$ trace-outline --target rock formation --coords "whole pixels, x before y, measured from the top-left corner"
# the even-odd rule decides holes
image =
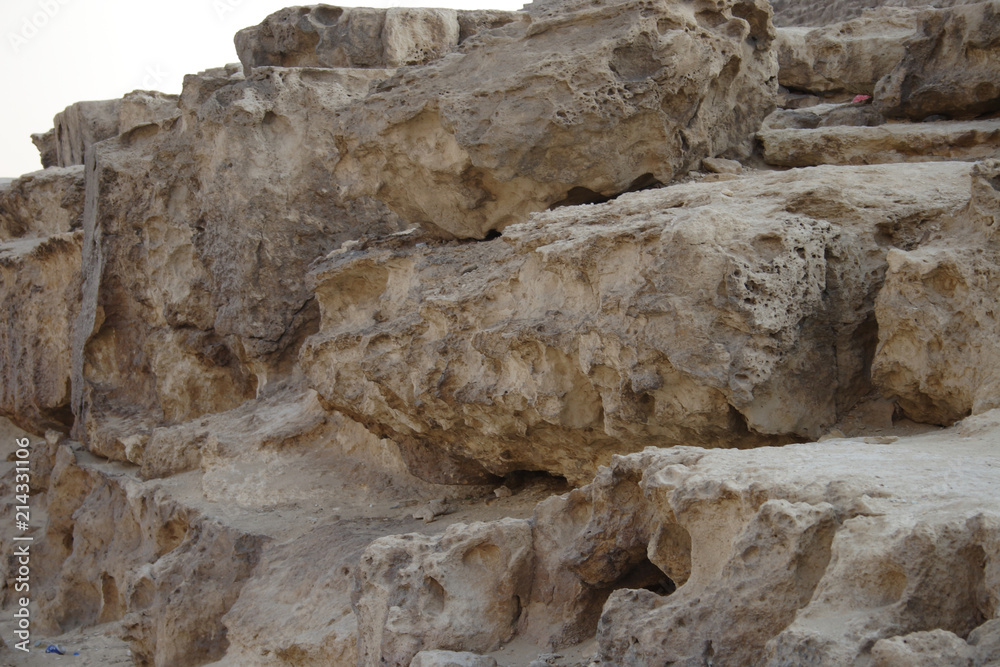
[[[1000,660],[1000,269],[1000,130],[996,98],[996,1],[928,9],[900,0],[861,15],[858,2],[776,4],[779,22],[813,26],[775,30],[771,7],[755,0],[537,0],[520,12],[300,7],[281,10],[235,36],[239,63],[187,76],[180,96],[145,91],[69,107],[37,141],[45,169],[0,185],[0,547],[0,662],[36,664],[15,647],[20,568],[14,537],[31,538],[31,641],[71,648],[92,664],[443,667],[715,665],[989,666]]]

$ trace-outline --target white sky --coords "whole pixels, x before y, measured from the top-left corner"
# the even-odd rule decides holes
[[[150,2],[146,0],[0,0],[0,69],[4,76],[4,100],[0,122],[0,177],[13,177],[42,168],[37,151],[30,140],[30,134],[51,129],[53,116],[75,101],[118,98],[135,89],[149,89],[179,94],[183,75],[238,61],[232,37],[241,28],[256,24],[278,9],[296,4],[293,0],[177,0]],[[374,0],[340,3],[344,6],[390,7],[395,6],[429,6],[462,9],[489,8],[519,10],[527,0]]]

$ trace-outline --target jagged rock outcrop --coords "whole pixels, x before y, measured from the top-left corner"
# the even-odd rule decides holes
[[[872,94],[878,81],[896,67],[905,54],[904,42],[916,33],[919,10],[883,6],[879,8],[865,11],[861,17],[827,26],[810,28],[779,28],[775,42],[779,63],[779,83],[789,89],[821,95],[846,94]]]
[[[552,2],[527,7],[531,22],[518,21],[469,39],[456,54],[419,68],[406,68],[379,84],[365,102],[345,111],[343,157],[335,172],[346,196],[375,195],[405,219],[446,237],[479,238],[555,204],[592,201],[653,183],[673,181],[708,156],[749,154],[750,135],[773,106],[776,70],[769,6],[761,2],[727,1],[708,9],[692,2],[650,4],[630,0],[597,6]]]
[[[2,305],[4,326],[0,330],[0,415],[8,417],[20,427],[40,435],[48,429],[68,430],[74,424],[70,409],[71,329],[79,308],[82,232],[70,232],[39,238],[29,238],[0,243],[0,301]],[[60,215],[46,224],[51,225],[64,216]]]
[[[907,118],[918,121],[939,115],[951,118],[967,118],[1000,111],[1000,1],[993,0],[948,9],[928,10],[921,14],[916,34],[904,43],[905,55],[896,67],[880,81],[875,92],[876,103],[886,116]]]
[[[895,248],[889,253],[886,283],[877,300],[876,309],[879,325],[879,345],[873,367],[873,378],[883,393],[896,399],[904,412],[917,421],[947,425],[967,415],[1000,407],[1000,284],[1000,236],[1000,161],[994,160],[975,165],[970,204],[943,227],[931,242],[909,252]]]
[[[341,201],[329,176],[338,156],[327,133],[338,112],[364,92],[375,73],[362,70],[260,70],[248,81],[231,68],[188,77],[179,106],[185,117],[144,124],[96,147],[89,164],[85,222],[83,303],[74,341],[74,397],[79,433],[93,451],[125,460],[125,439],[146,439],[154,427],[232,409],[290,370],[296,343],[315,319],[311,296],[300,278],[310,261],[351,238],[399,229],[398,219],[374,200]]]
[[[822,26],[853,19],[863,15],[865,11],[875,7],[895,7],[919,9],[929,7],[944,8],[974,3],[981,0],[806,0],[772,0],[775,16],[775,26]]]
[[[312,272],[323,322],[301,351],[301,363],[325,403],[399,443],[416,475],[442,482],[480,481],[483,470],[500,475],[519,469],[547,471],[580,483],[613,454],[655,444],[746,445],[820,436],[868,388],[867,365],[874,351],[873,299],[880,288],[888,246],[910,247],[934,227],[936,218],[967,201],[967,165],[952,164],[836,169],[760,175],[724,184],[692,184],[624,196],[610,203],[547,212],[506,230],[502,238],[479,244],[416,244],[406,236],[334,252]]]
[[[436,9],[396,7],[385,9],[316,5],[286,8],[270,15],[261,24],[239,31],[235,37],[236,49],[248,77],[254,68],[263,66],[353,68],[389,68],[425,64],[452,52],[462,42],[476,33],[527,19],[525,14],[490,10],[457,11],[450,9]]]
[[[763,148],[764,159],[768,164],[784,167],[801,167],[828,164],[851,165],[908,162],[947,161],[961,160],[974,161],[1000,156],[1000,119],[968,121],[947,121],[931,123],[894,123],[875,126],[821,126],[814,129],[763,129],[757,134]]]
[[[558,646],[596,628],[600,648],[593,664],[644,666],[663,663],[767,665],[796,664],[874,664],[870,646],[879,641],[881,657],[916,633],[939,629],[970,640],[937,649],[938,664],[954,664],[975,645],[983,656],[992,648],[1000,601],[1000,516],[992,499],[1000,472],[991,444],[1000,432],[1000,413],[994,411],[965,422],[960,430],[907,438],[885,446],[850,440],[742,451],[682,447],[617,457],[587,486],[539,505],[533,523],[535,558],[531,602],[521,628]],[[397,630],[376,618],[361,616],[360,632],[384,628],[380,646],[402,646],[437,640],[435,624],[413,620]],[[383,593],[388,581],[397,595],[429,604],[433,592],[405,580],[360,578],[360,598]],[[454,577],[481,582],[480,594],[492,596],[496,583],[474,577],[478,562],[457,562]],[[414,571],[417,561],[400,561],[405,572]],[[419,537],[393,540],[402,547]]]
[[[68,232],[81,227],[84,201],[84,176],[82,166],[63,168],[52,168],[26,174],[5,185],[0,185],[0,242],[21,238],[37,238]]]
[[[417,653],[425,649],[465,650],[486,652],[498,649],[514,635],[530,591],[530,577],[532,560],[531,527],[525,520],[507,519],[498,522],[451,526],[443,535],[432,537],[405,535],[382,538],[372,543],[362,555],[356,577],[356,593],[352,600],[359,623],[359,667],[393,666],[406,667]]]
[[[967,641],[952,632],[939,629],[914,633],[906,636],[880,640],[871,648],[875,667],[936,667],[940,665],[966,665],[970,667],[995,664],[1000,658],[1000,621],[994,620],[986,623],[970,633]]]
[[[177,115],[177,96],[153,91],[133,91],[122,99],[81,102],[75,103],[56,115],[53,120],[54,128],[45,133],[32,135],[32,139],[40,153],[43,167],[66,167],[84,164],[86,152],[93,144],[114,137],[143,123],[154,122]]]

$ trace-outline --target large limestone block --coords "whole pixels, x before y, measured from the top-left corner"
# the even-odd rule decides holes
[[[904,43],[906,54],[896,67],[880,81],[875,92],[876,103],[886,116],[921,120],[932,115],[942,115],[953,118],[972,117],[1000,110],[1000,0],[991,1],[939,10],[928,10],[921,15],[917,33]]]
[[[357,419],[378,434],[398,442],[417,476],[447,483],[478,480],[484,471],[502,475],[515,470],[545,470],[580,483],[616,453],[649,445],[697,444],[711,447],[773,443],[820,435],[871,387],[867,369],[875,346],[874,298],[881,284],[888,246],[914,247],[945,213],[967,201],[968,164],[828,168],[762,174],[730,182],[691,184],[627,195],[606,204],[560,208],[507,229],[501,238],[481,243],[418,243],[407,234],[366,245],[349,244],[315,266],[312,276],[322,316],[319,332],[304,345],[299,359],[325,404]]]
[[[346,196],[376,195],[403,218],[445,237],[479,238],[559,202],[582,203],[677,177],[697,165],[702,158],[750,153],[753,132],[775,103],[777,63],[770,47],[774,37],[768,4],[746,0],[707,4],[695,0],[673,3],[630,0],[599,5],[550,2],[527,8],[531,18],[471,38],[455,53],[422,67],[405,68],[378,85],[364,103],[348,109],[343,119],[345,155],[335,172]]]
[[[580,640],[568,630],[575,625],[598,633],[598,663],[637,667],[662,664],[729,665],[872,664],[871,644],[936,629],[971,638],[936,654],[940,664],[953,664],[975,642],[989,655],[1000,599],[1000,519],[994,497],[1000,473],[994,442],[1000,431],[1000,413],[991,412],[957,430],[902,439],[890,446],[848,440],[741,451],[681,447],[617,457],[589,485],[540,505],[535,518],[536,567],[525,632],[559,645]],[[599,621],[593,614],[593,600],[604,601]]]
[[[328,67],[389,68],[424,64],[440,58],[456,49],[461,42],[477,33],[528,18],[522,14],[492,10],[459,11],[448,9],[396,7],[385,9],[316,5],[283,9],[269,16],[259,25],[243,29],[235,35],[236,50],[248,76],[254,67],[269,66],[294,67]]]
[[[873,366],[873,379],[883,393],[896,399],[904,412],[914,420],[947,425],[967,415],[1000,407],[1000,242],[1000,161],[994,160],[975,165],[972,178],[972,195],[968,206],[956,215],[942,235],[926,246],[912,251],[892,250],[888,255],[889,268],[885,284],[875,304],[879,325],[879,345]]]
[[[429,537],[415,534],[386,537],[375,541],[365,550],[355,575],[356,586],[353,604],[358,618],[359,640],[359,666],[374,667],[381,665],[406,667],[418,652],[428,649],[486,652],[495,650],[513,636],[530,592],[532,548],[532,530],[528,521],[504,518],[499,522],[452,525],[441,536]]]
[[[27,174],[5,185],[0,185],[0,241],[26,237],[36,238],[69,232],[81,226],[84,201],[84,171],[82,166],[63,168],[55,167]]]
[[[399,229],[398,220],[381,204],[364,199],[344,204],[329,176],[337,159],[336,138],[329,130],[341,109],[363,94],[377,72],[361,70],[260,70],[247,81],[232,68],[187,77],[181,101],[182,117],[143,123],[93,149],[88,169],[84,251],[84,285],[81,318],[74,332],[74,406],[82,439],[95,450],[124,461],[128,442],[148,437],[154,427],[183,422],[200,415],[229,410],[288,373],[294,364],[296,347],[317,317],[312,297],[302,278],[309,263],[349,238]]]
[[[4,326],[0,327],[0,412],[23,429],[42,435],[49,427],[65,431],[74,423],[70,410],[71,328],[79,310],[81,278],[81,258],[82,232],[56,234],[47,238],[18,240],[0,244],[0,301],[2,305]]]
[[[893,123],[875,126],[830,126],[813,129],[763,129],[758,135],[763,147],[765,161],[769,164],[785,167],[798,167],[831,164],[849,165],[960,160],[973,161],[1000,155],[1000,119],[989,120],[932,122],[926,123]]]
[[[777,30],[776,46],[779,64],[779,83],[789,89],[821,95],[838,93],[861,94],[872,94],[877,82],[892,70],[904,58],[904,41],[915,34],[918,10],[883,7],[867,11],[859,18],[827,26],[810,28],[781,28]]]

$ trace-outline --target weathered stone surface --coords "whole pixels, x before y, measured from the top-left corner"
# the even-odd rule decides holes
[[[919,10],[883,7],[867,11],[859,18],[827,26],[811,28],[778,28],[775,46],[778,52],[780,84],[792,90],[822,95],[834,93],[872,94],[877,82],[896,67],[905,54],[904,41],[915,34]]]
[[[70,348],[71,326],[79,310],[81,276],[80,261],[82,232],[53,235],[47,238],[18,240],[0,244],[0,301],[2,305],[4,326],[0,328],[0,415],[6,416],[23,429],[41,435],[50,427],[66,431],[74,422],[69,408],[71,359]]]
[[[846,104],[822,104],[800,109],[777,109],[764,120],[761,130],[800,129],[814,129],[820,127],[847,126],[863,126],[868,127],[881,125],[886,122],[884,118],[872,105],[863,103],[848,103]]]
[[[904,43],[905,56],[894,69],[880,81],[875,92],[876,103],[886,116],[907,118],[919,121],[936,114],[952,118],[970,118],[1000,110],[1000,0],[985,2],[939,10],[928,10],[921,15],[917,33]]]
[[[414,656],[409,667],[497,667],[497,663],[494,658],[466,652],[440,651],[435,650],[431,651],[422,651]]]
[[[765,160],[769,164],[786,167],[798,167],[828,164],[852,165],[888,163],[962,160],[975,161],[1000,155],[1000,120],[990,120],[887,124],[874,127],[835,126],[812,129],[764,129],[757,134],[763,146]]]
[[[58,154],[55,135],[55,129],[53,128],[43,133],[32,133],[31,138],[33,143],[39,151],[42,165],[45,169],[58,166]]]
[[[82,166],[63,168],[51,168],[27,174],[0,187],[0,241],[7,241],[16,238],[35,238],[68,232],[81,226],[84,201],[84,175]]]
[[[952,632],[939,629],[914,633],[906,636],[880,640],[871,648],[875,667],[937,667],[941,665],[977,667],[996,664],[1000,657],[1000,620],[994,620],[986,623],[970,633],[967,642]]]
[[[441,536],[404,535],[382,538],[372,543],[363,554],[356,574],[357,584],[353,602],[359,625],[359,666],[370,667],[381,665],[406,667],[417,653],[425,649],[465,650],[483,652],[497,649],[514,634],[530,590],[532,545],[530,524],[525,520],[505,519],[499,522],[453,525]]]
[[[959,450],[941,449],[942,438],[934,435],[904,439],[889,447],[846,441],[745,451],[693,449],[653,450],[617,459],[588,486],[546,503],[536,516],[536,549],[555,548],[535,578],[527,625],[583,623],[589,612],[580,591],[607,596],[598,628],[600,665],[702,664],[707,654],[715,664],[871,664],[867,652],[872,642],[935,627],[963,635],[997,616],[1000,521],[990,490],[997,482],[996,455],[987,444],[997,434],[997,412],[990,421],[969,430]],[[636,573],[646,570],[648,579],[635,581]]]
[[[316,5],[283,9],[267,17],[261,24],[242,30],[235,35],[236,49],[248,77],[254,67],[269,66],[294,67],[329,67],[388,68],[426,64],[455,50],[459,44],[477,33],[501,27],[511,22],[528,20],[524,14],[494,10],[459,11],[447,9],[405,8],[374,9]]]
[[[874,351],[873,299],[881,283],[888,246],[912,247],[940,216],[967,201],[968,164],[950,163],[760,174],[725,184],[692,184],[627,195],[606,204],[541,213],[490,243],[416,245],[405,236],[366,246],[347,246],[316,267],[313,276],[322,317],[320,331],[302,348],[301,363],[325,403],[399,443],[416,475],[448,483],[479,479],[475,471],[545,470],[580,483],[613,454],[653,444],[743,445],[819,436],[869,387],[867,365]]]
[[[358,70],[260,70],[248,81],[230,68],[187,78],[181,102],[184,117],[143,124],[99,145],[89,164],[85,221],[83,304],[74,342],[74,404],[81,436],[94,451],[124,460],[127,439],[146,437],[152,428],[234,408],[292,369],[295,348],[316,317],[311,295],[301,279],[310,261],[350,238],[398,229],[398,220],[379,203],[360,199],[347,205],[338,198],[329,175],[338,156],[329,130],[340,110],[366,91],[373,72]]]
[[[343,122],[345,154],[335,172],[347,196],[375,195],[405,219],[446,237],[480,238],[559,202],[574,203],[593,201],[657,181],[667,182],[697,166],[701,158],[749,154],[751,134],[774,105],[776,62],[770,46],[774,36],[766,3],[726,2],[710,9],[688,2],[671,4],[624,1],[597,7],[553,2],[527,7],[532,21],[513,23],[468,41],[457,54],[420,68],[406,68],[378,85],[365,102],[346,111]]]
[[[225,631],[221,619],[256,566],[265,537],[237,530],[180,502],[158,486],[138,483],[127,471],[92,459],[89,454],[63,444],[58,453],[49,491],[51,516],[44,544],[44,560],[58,565],[53,578],[40,584],[47,594],[40,596],[37,622],[51,634],[96,623],[120,620],[137,662],[148,665],[201,664],[221,656],[225,649]]]
[[[889,267],[886,283],[875,304],[879,325],[879,346],[873,366],[873,379],[883,393],[897,399],[904,412],[914,420],[947,425],[967,415],[1000,407],[1000,273],[1000,161],[994,160],[975,165],[972,180],[972,196],[968,206],[954,217],[933,242],[911,252],[895,249],[888,254]]]
[[[774,21],[776,26],[823,26],[858,18],[873,7],[895,7],[919,9],[929,7],[950,7],[973,3],[981,0],[774,0],[772,3],[775,15]]]

